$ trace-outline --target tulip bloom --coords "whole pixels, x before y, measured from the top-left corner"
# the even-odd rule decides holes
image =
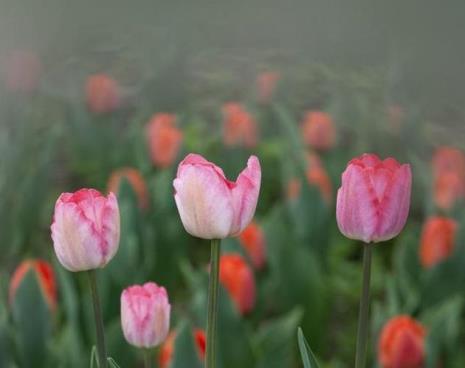
[[[269,103],[275,91],[281,75],[278,72],[270,71],[267,72],[263,72],[258,75],[256,82],[258,94],[258,100],[262,103]]]
[[[420,260],[423,267],[430,268],[447,258],[453,252],[455,238],[457,230],[457,222],[451,219],[444,217],[430,217],[425,223],[423,227],[420,244]]]
[[[334,146],[336,139],[336,131],[332,117],[327,113],[320,111],[311,111],[306,113],[302,126],[302,133],[304,142],[313,148],[322,151],[330,149]]]
[[[252,148],[256,146],[258,141],[257,125],[254,119],[251,115],[241,104],[232,102],[225,104],[223,107],[224,123],[224,141],[225,145],[230,146],[244,145],[245,147]]]
[[[169,368],[173,358],[174,351],[174,347],[176,336],[176,332],[172,331],[169,335],[165,342],[161,347],[160,352],[158,358],[159,368]],[[204,331],[200,329],[194,329],[194,337],[198,355],[201,361],[205,360],[206,344],[206,336]]]
[[[247,166],[239,175],[235,183],[227,180],[221,168],[208,161],[198,154],[189,154],[179,165],[176,178],[173,183],[175,191],[175,200],[183,225],[187,232],[194,236],[206,239],[221,239],[231,236],[235,236],[242,232],[252,219],[256,208],[260,188],[261,172],[259,161],[255,156],[251,156],[248,161]]]
[[[245,249],[253,264],[256,269],[261,269],[264,267],[266,260],[266,245],[265,236],[261,227],[256,223],[252,221],[239,236],[240,243]]]
[[[174,114],[164,113],[158,113],[153,115],[146,128],[146,134],[151,158],[154,165],[161,168],[165,168],[172,165],[178,154],[182,141],[183,134],[175,125],[176,121],[176,117]]]
[[[440,147],[435,153],[432,160],[433,180],[434,200],[437,206],[444,210],[448,210],[452,208],[459,199],[463,199],[465,196],[465,156],[460,150],[447,147]]]
[[[58,259],[63,266],[70,271],[84,271],[104,267],[113,257],[116,253],[119,245],[120,231],[120,218],[118,204],[115,196],[112,192],[106,197],[93,189],[82,189],[74,193],[62,193],[56,202],[53,221],[51,228],[54,249]]]
[[[148,282],[143,285],[136,285],[129,287],[122,292],[121,299],[121,320],[122,328],[125,338],[130,344],[140,348],[150,348],[160,345],[166,338],[169,332],[171,304],[169,304],[168,295],[166,289],[152,282]]]
[[[29,272],[33,272],[37,280],[45,300],[52,311],[56,311],[57,301],[57,294],[55,276],[52,266],[46,261],[38,259],[32,259],[23,261],[14,272],[10,282],[9,295],[9,301],[12,305],[17,291],[17,290]]]
[[[6,58],[6,62],[4,66],[5,82],[8,89],[13,92],[27,93],[31,93],[38,87],[43,68],[39,56],[34,52],[30,50],[15,50],[10,52]]]
[[[350,161],[342,176],[342,184],[337,193],[337,202],[336,215],[339,228],[342,233],[349,238],[361,240],[367,243],[388,240],[396,236],[405,225],[409,209],[411,189],[411,170],[408,164],[401,165],[394,158],[388,158],[382,161],[375,154],[365,154]]]
[[[113,172],[108,182],[108,192],[118,193],[121,182],[124,178],[128,181],[136,195],[137,195],[139,207],[142,209],[146,209],[148,207],[149,199],[148,189],[147,188],[144,179],[139,171],[133,168],[123,168]]]
[[[120,88],[116,80],[105,74],[95,74],[88,77],[85,86],[85,90],[86,100],[89,110],[98,114],[107,113],[115,110],[120,106],[121,100],[121,93]]]
[[[420,368],[424,367],[425,359],[425,344],[426,330],[421,324],[410,317],[405,315],[401,315],[393,318],[386,323],[381,332],[378,349],[378,360],[382,368]]]
[[[242,314],[246,314],[252,310],[255,304],[255,282],[254,275],[251,269],[244,259],[238,254],[228,254],[222,255],[220,259],[220,282],[225,287],[236,306],[238,311]]]

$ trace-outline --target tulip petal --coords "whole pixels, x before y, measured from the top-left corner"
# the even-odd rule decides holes
[[[261,180],[261,170],[259,161],[256,156],[251,156],[247,163],[247,167],[240,173],[232,190],[232,197],[234,212],[234,219],[230,231],[230,235],[234,236],[243,231],[252,220],[257,204]]]
[[[229,183],[224,177],[222,170],[199,156],[191,154],[180,164],[177,177],[173,183],[175,190],[175,199],[182,221],[187,232],[192,235],[201,237],[205,239],[218,239],[227,237],[233,220],[233,211],[231,193],[228,187]]]

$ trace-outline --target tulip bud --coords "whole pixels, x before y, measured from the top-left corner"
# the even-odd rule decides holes
[[[183,134],[175,125],[176,121],[176,117],[174,114],[164,113],[158,113],[153,115],[146,129],[146,134],[151,158],[154,165],[161,168],[165,168],[172,165],[178,154],[181,145]]]
[[[63,266],[70,271],[84,271],[104,267],[113,257],[118,250],[120,235],[120,218],[117,200],[112,192],[106,198],[94,189],[82,189],[74,193],[62,193],[56,202],[53,221],[51,229],[54,248],[58,259]]]
[[[105,74],[95,74],[88,77],[85,87],[86,100],[89,110],[98,114],[107,113],[113,111],[119,107],[121,102],[121,93],[120,88],[115,79]]]
[[[160,352],[158,358],[159,368],[169,368],[173,358],[174,351],[174,347],[176,336],[176,332],[172,331],[164,343],[161,347]],[[195,343],[197,348],[197,352],[201,361],[205,360],[206,344],[206,337],[205,332],[201,329],[194,329],[194,335]]]
[[[302,134],[305,143],[317,150],[328,150],[334,146],[336,139],[336,132],[332,118],[329,114],[321,111],[311,111],[306,113],[302,127]]]
[[[24,260],[16,269],[11,279],[9,293],[9,301],[12,306],[17,290],[29,272],[33,272],[37,280],[45,300],[51,311],[55,311],[57,304],[57,295],[55,277],[52,266],[46,261],[38,259]]]
[[[224,124],[224,141],[225,145],[230,146],[244,145],[245,147],[252,148],[256,146],[258,141],[257,124],[252,116],[241,104],[232,102],[234,103],[228,103],[223,106]]]
[[[261,227],[256,223],[252,221],[246,228],[239,236],[239,240],[241,244],[245,249],[253,264],[256,269],[262,269],[265,264],[266,260],[266,246],[265,237]]]
[[[40,78],[42,73],[42,64],[37,54],[31,50],[13,50],[6,58],[6,62],[4,66],[5,81],[6,85],[11,92],[31,93],[38,87]]]
[[[378,349],[378,359],[382,368],[420,368],[424,367],[425,353],[425,342],[426,330],[421,324],[410,317],[405,315],[401,315],[393,318],[386,323],[381,332]]]
[[[168,295],[166,289],[152,282],[148,282],[141,286],[137,285],[129,287],[122,292],[121,299],[121,320],[122,328],[125,338],[130,344],[140,348],[151,348],[159,345],[166,339],[169,331],[171,305],[169,304]]]
[[[121,182],[124,178],[128,181],[137,196],[138,200],[139,207],[142,209],[146,209],[148,207],[149,199],[148,189],[147,188],[144,179],[138,170],[131,168],[123,168],[113,172],[108,182],[108,192],[118,193]]]
[[[269,103],[275,91],[280,78],[279,72],[269,71],[267,72],[263,72],[258,75],[256,82],[258,94],[258,98],[259,102],[263,103]]]
[[[220,265],[219,278],[221,283],[225,288],[234,302],[238,310],[241,314],[245,314],[251,311],[255,304],[255,282],[254,275],[250,267],[240,255],[231,253],[229,254],[222,255],[220,259]]]
[[[179,165],[176,178],[173,183],[175,190],[175,200],[183,224],[187,232],[194,236],[206,239],[221,239],[231,236],[235,236],[242,232],[252,219],[256,208],[260,188],[261,172],[259,160],[254,156],[249,157],[247,167],[240,174],[235,183],[227,180],[221,168],[206,160],[202,156],[195,154],[189,154]]]
[[[427,220],[423,226],[420,245],[420,260],[423,267],[430,268],[447,258],[453,252],[455,237],[457,229],[457,222],[451,219],[444,217],[432,217]]]
[[[405,225],[409,210],[411,189],[411,170],[408,164],[401,165],[394,158],[388,158],[382,161],[375,154],[365,154],[350,161],[342,176],[342,184],[337,193],[337,202],[336,215],[339,228],[342,233],[349,238],[361,240],[367,243],[388,240],[396,236]]]

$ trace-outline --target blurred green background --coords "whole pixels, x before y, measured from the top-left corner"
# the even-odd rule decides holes
[[[461,1],[298,1],[256,0],[244,2],[208,1],[26,1],[0,0],[0,64],[2,68],[0,95],[0,367],[87,367],[94,338],[90,301],[85,276],[67,273],[54,258],[49,230],[55,199],[63,192],[91,186],[105,192],[111,172],[130,165],[141,172],[149,190],[150,209],[141,212],[130,184],[123,180],[118,194],[122,218],[122,239],[117,257],[99,274],[109,351],[122,368],[142,366],[139,353],[124,342],[119,322],[119,296],[123,287],[151,279],[167,287],[174,310],[171,325],[179,331],[172,368],[194,367],[197,359],[190,334],[191,327],[204,327],[209,245],[185,233],[174,205],[172,185],[177,163],[188,152],[198,152],[224,168],[228,178],[235,178],[250,154],[257,154],[262,162],[263,181],[256,219],[265,232],[268,256],[265,271],[256,272],[257,300],[252,314],[240,317],[224,291],[221,298],[220,329],[221,367],[300,367],[295,334],[300,325],[323,367],[351,367],[353,361],[358,300],[361,282],[360,245],[343,237],[337,229],[334,210],[335,194],[347,161],[366,151],[411,163],[415,182],[408,226],[398,238],[375,248],[374,264],[370,366],[377,367],[376,348],[380,328],[390,316],[402,313],[412,314],[428,327],[427,366],[461,367],[465,365],[464,327],[465,257],[463,205],[458,205],[447,214],[461,223],[453,255],[435,268],[425,271],[418,262],[419,233],[425,217],[439,213],[432,200],[430,159],[435,148],[443,144],[465,149],[465,46],[465,3]],[[337,146],[320,156],[332,183],[333,201],[327,206],[316,187],[305,184],[305,147],[300,138],[299,125],[306,110],[329,111],[337,129]],[[150,160],[144,132],[151,115],[158,112],[175,113],[185,138],[175,164],[166,169],[155,168]],[[8,305],[8,284],[15,267],[26,257],[41,257],[53,263],[58,285],[58,310],[48,318],[34,278],[26,278],[15,305]],[[227,147],[222,143],[222,105],[230,100],[243,103],[256,120],[260,131],[260,142],[255,148]],[[8,88],[4,81],[6,61],[11,50],[32,50],[39,58],[42,66],[38,87],[25,94]],[[109,114],[92,114],[85,104],[84,86],[88,75],[105,72],[118,81],[123,95],[121,107]],[[270,69],[282,75],[271,104],[257,102],[255,80],[259,73]],[[287,182],[297,176],[303,184],[297,202],[286,199]],[[392,129],[388,109],[393,105],[403,107],[400,129]],[[236,238],[223,241],[223,251],[244,253]],[[28,332],[28,320],[38,335]],[[31,345],[37,348],[28,354],[23,350]]]

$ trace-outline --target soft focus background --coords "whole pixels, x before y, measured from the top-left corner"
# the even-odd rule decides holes
[[[50,236],[53,207],[58,195],[85,187],[117,191],[123,223],[119,253],[99,275],[109,354],[123,367],[141,367],[139,352],[125,343],[120,326],[119,299],[122,288],[151,279],[167,288],[173,308],[172,329],[177,331],[170,367],[200,367],[200,354],[190,331],[205,327],[209,244],[185,233],[174,204],[172,184],[178,162],[189,152],[199,153],[222,167],[229,178],[235,179],[251,153],[260,157],[263,174],[262,189],[251,235],[223,241],[223,253],[239,253],[253,273],[256,296],[249,311],[242,311],[224,288],[221,294],[219,338],[221,367],[300,367],[295,331],[300,325],[323,367],[349,367],[353,365],[359,296],[361,287],[361,245],[340,235],[335,220],[335,196],[343,169],[351,158],[367,151],[412,164],[414,182],[410,216],[405,230],[396,239],[376,246],[373,263],[370,356],[370,366],[378,366],[378,339],[382,326],[393,316],[407,313],[422,323],[427,330],[425,367],[465,367],[465,157],[465,69],[465,3],[461,1],[295,1],[257,0],[245,2],[179,1],[26,1],[0,0],[0,367],[87,367],[95,334],[86,276],[68,272],[56,261]],[[11,276],[19,264],[30,257],[50,261],[55,275],[57,299],[43,287],[53,276],[39,282],[30,272],[11,293]],[[430,216],[444,216],[457,222],[455,235],[434,234],[429,263],[421,258],[422,226]],[[264,244],[264,267],[257,267],[247,250]],[[240,289],[246,287],[231,272],[228,284]],[[123,168],[133,168],[119,176],[114,173]],[[443,146],[459,149],[451,154]],[[152,124],[158,118],[159,132]]]

